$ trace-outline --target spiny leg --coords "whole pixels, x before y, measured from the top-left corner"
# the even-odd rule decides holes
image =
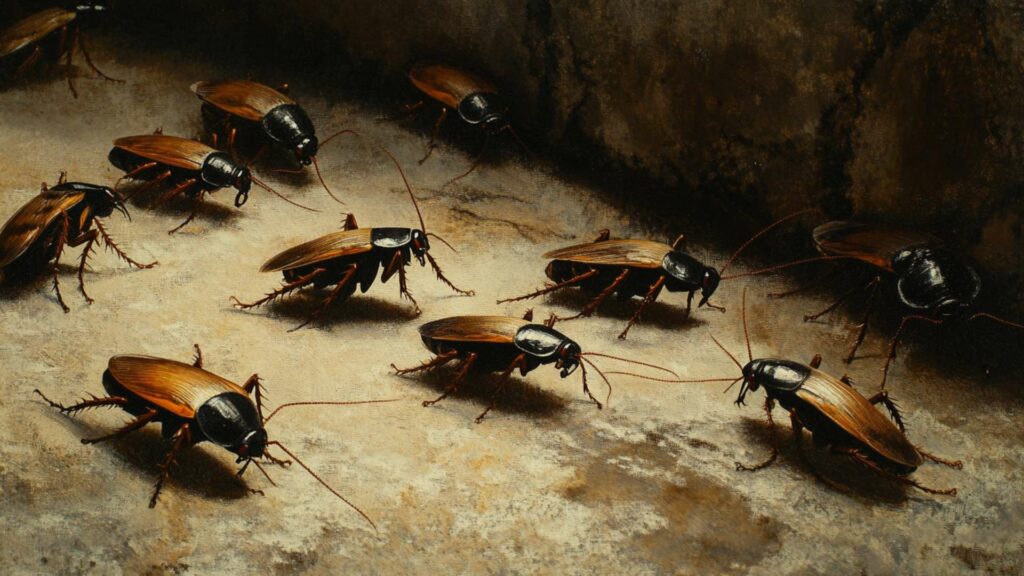
[[[180,194],[184,192],[199,181],[195,178],[191,178],[184,181],[177,186],[160,195],[153,203],[154,208],[160,206]]]
[[[610,230],[608,229],[603,229],[598,232],[598,235],[593,242],[595,243],[607,241],[611,239]]]
[[[176,456],[184,446],[191,443],[191,436],[189,426],[187,423],[181,426],[173,436],[171,449],[168,452],[160,467],[161,472],[149,504],[149,508],[154,508],[163,486],[169,476],[170,468],[174,463]]]
[[[14,75],[15,80],[19,79],[35,66],[42,54],[42,47],[37,44],[34,48],[32,52],[22,63],[17,69]]]
[[[575,285],[598,274],[598,270],[593,269],[562,282],[546,286],[545,288],[536,291],[532,293],[517,297],[499,300],[498,299],[497,304],[515,302],[530,299],[554,292],[563,288]]]
[[[322,302],[309,316],[308,319],[288,332],[291,332],[299,329],[318,319],[322,314],[334,301],[350,281],[355,274],[358,266],[352,263],[347,269],[344,275],[334,288]]]
[[[439,266],[436,261],[429,252],[425,252],[425,255],[428,261],[435,272],[437,279],[458,294],[466,296],[475,296],[475,291],[471,290],[464,290],[457,287],[446,277]]]
[[[105,80],[110,82],[119,83],[124,83],[124,80],[117,79],[110,77],[97,68],[93,62],[84,42],[84,36],[79,29],[76,28],[75,35],[78,45],[81,50],[82,54],[91,70]]]
[[[855,286],[855,287],[842,294],[830,305],[818,313],[804,316],[804,321],[807,322],[813,321],[833,311],[834,310],[852,295],[867,287]]]
[[[422,372],[429,372],[441,367],[449,363],[458,357],[458,352],[454,351],[449,351],[434,357],[428,360],[423,362],[418,366],[406,369],[399,369],[393,362],[390,367],[395,371],[396,375],[404,375]]]
[[[963,463],[959,460],[948,460],[937,456],[926,451],[919,446],[915,446],[915,448],[920,455],[936,463],[959,470],[963,468]]]
[[[429,157],[436,146],[435,142],[439,134],[441,126],[448,114],[448,107],[442,107],[441,113],[435,123],[431,137],[428,145],[428,149],[424,157],[419,160],[419,164],[423,164]]]
[[[854,459],[880,476],[894,482],[915,487],[927,493],[935,495],[941,495],[956,496],[957,492],[957,488],[943,489],[935,489],[925,486],[910,478],[897,475],[883,469],[858,450],[854,450],[849,453]]]
[[[100,398],[90,395],[92,397],[87,400],[82,400],[77,403],[68,406],[52,401],[39,390],[35,388],[34,392],[42,398],[49,405],[65,414],[71,415],[84,410],[101,407],[120,407],[125,405],[129,402],[126,398],[113,396]]]
[[[203,367],[203,354],[201,348],[198,344],[194,344],[194,353],[193,366],[202,369]]]
[[[151,421],[159,414],[155,409],[149,409],[148,411],[121,427],[103,436],[92,438],[85,438],[81,439],[81,444],[94,444],[123,436],[135,431],[143,427]]]
[[[260,306],[264,304],[286,295],[295,290],[310,284],[320,275],[327,271],[323,268],[317,268],[308,274],[300,277],[296,280],[290,283],[283,284],[282,287],[266,294],[263,298],[251,303],[244,303],[233,296],[231,298],[235,303],[235,307],[242,309],[247,309]]]
[[[821,366],[822,358],[821,354],[816,354],[812,359],[809,364],[811,368],[817,369]]]
[[[890,398],[887,391],[882,390],[869,399],[869,402],[874,405],[880,403],[884,405],[888,411],[892,419],[900,430],[902,432],[906,432],[905,426],[903,421],[901,412],[895,401]]]
[[[858,335],[853,346],[845,359],[845,363],[849,364],[854,360],[857,350],[864,340],[868,326],[870,315],[873,309],[878,288],[881,281],[881,276],[875,276],[868,284],[865,289],[870,290],[867,300],[866,307],[859,328]]]
[[[400,294],[400,297],[408,298],[414,306],[414,313],[417,315],[421,314],[421,310],[411,292],[407,286],[406,271],[404,265],[400,265],[398,269]]]
[[[463,361],[462,366],[455,379],[448,384],[442,394],[434,400],[423,401],[422,406],[428,407],[433,405],[448,397],[452,393],[457,390],[458,387],[467,375],[477,358],[477,353],[470,353]]]
[[[84,284],[84,274],[90,254],[93,249],[94,244],[98,235],[95,230],[88,233],[85,247],[82,252],[78,269],[77,274],[80,291],[88,304],[92,304],[94,301],[86,292]]]
[[[817,480],[841,492],[849,492],[848,488],[826,477],[822,474],[808,457],[804,450],[802,430],[803,430],[803,424],[795,412],[790,412],[792,430],[794,434],[794,440],[798,456],[801,462],[812,474]]]
[[[755,471],[760,470],[770,465],[777,459],[779,451],[778,448],[778,441],[775,428],[775,424],[772,415],[772,411],[774,407],[774,402],[770,397],[766,397],[764,408],[767,418],[772,445],[771,452],[768,458],[762,462],[751,466],[745,465],[739,462],[735,462],[735,466],[738,471]]]
[[[66,212],[62,208],[61,213],[61,222],[57,240],[57,245],[52,272],[53,272],[53,287],[60,305],[65,313],[70,312],[70,309],[66,304],[60,292],[58,274],[59,276],[59,261],[68,239],[70,221]]]
[[[405,263],[401,252],[396,250],[393,254],[387,265],[385,265],[381,273],[381,282],[386,283]]]
[[[66,80],[74,99],[78,99],[78,93],[74,85],[73,78],[73,67],[72,63],[74,47],[74,44],[69,45],[67,41],[68,33],[67,26],[61,28],[58,52],[58,62],[62,59],[66,59],[65,68]]]
[[[171,170],[166,170],[151,180],[147,182],[139,188],[133,192],[132,196],[145,193],[159,185],[172,176]]]
[[[917,320],[928,322],[934,324],[941,324],[943,321],[923,316],[915,316],[906,316],[902,319],[901,323],[892,339],[891,339],[888,353],[886,361],[883,367],[883,374],[880,387],[884,389],[887,379],[887,377],[891,362],[895,359],[896,353],[897,345],[902,334],[910,321]]]
[[[496,384],[495,390],[488,406],[485,410],[476,417],[476,423],[480,423],[483,419],[495,406],[497,398],[510,377],[512,372],[517,368],[525,366],[526,355],[520,353],[513,361],[501,374]]]
[[[168,234],[173,234],[194,220],[203,201],[205,191],[200,189],[199,193],[193,197],[193,203],[191,211],[187,218],[176,227],[168,231]]]
[[[640,319],[643,309],[656,299],[666,279],[664,276],[661,276],[650,288],[634,314],[623,331],[618,337],[620,339],[625,339],[629,330]]]
[[[558,318],[559,321],[566,321],[576,319],[582,317],[590,317],[607,298],[615,292],[615,291],[629,275],[630,269],[625,269],[578,313],[572,316]]]
[[[159,263],[155,261],[148,264],[142,264],[129,257],[116,243],[110,234],[108,234],[102,223],[98,218],[94,218],[94,222],[103,240],[106,247],[110,249],[121,259],[131,266],[140,269],[146,269],[151,268]]]

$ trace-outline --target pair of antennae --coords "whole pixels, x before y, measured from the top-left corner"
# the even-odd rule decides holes
[[[750,245],[755,241],[773,229],[790,220],[809,213],[821,213],[817,208],[810,208],[795,212],[783,217],[762,229],[741,245],[726,262],[719,271],[722,279],[735,278],[750,275],[754,273],[747,273],[729,276],[725,276],[724,272],[729,268],[740,254]]]
[[[485,137],[484,142],[475,156],[473,162],[468,170],[448,181],[443,187],[450,185],[472,173],[478,166],[490,140],[491,133],[485,133]],[[508,131],[513,137],[518,144],[527,154],[532,159],[537,158],[534,154],[510,124],[506,124],[498,132]]]
[[[607,404],[612,392],[612,386],[607,377],[608,374],[612,374],[625,375],[647,380],[658,381],[668,381],[661,379],[636,373],[622,371],[604,372],[591,360],[586,357],[590,356],[610,359],[646,367],[668,373],[678,378],[678,374],[670,369],[653,364],[631,359],[601,353],[591,352],[580,352],[579,357],[582,362],[592,367],[599,375],[606,384],[608,391],[605,402]],[[587,383],[587,374],[585,365],[581,364],[582,374],[585,387]]]

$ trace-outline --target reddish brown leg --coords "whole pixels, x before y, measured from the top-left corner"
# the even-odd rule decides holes
[[[898,406],[888,395],[888,391],[882,390],[869,399],[869,402],[874,405],[880,403],[884,405],[888,411],[892,419],[900,430],[902,432],[906,431],[902,416]]]
[[[602,242],[610,240],[610,229],[603,229],[599,231],[598,235],[593,242],[595,243]]]
[[[920,455],[936,463],[959,470],[963,468],[963,463],[959,460],[948,460],[937,456],[926,451],[919,446],[915,446],[915,448]]]
[[[53,286],[59,303],[65,313],[69,313],[70,309],[66,304],[60,292],[58,274],[59,276],[59,262],[68,238],[70,222],[66,213],[62,208],[61,213],[61,224],[57,239],[57,248],[55,254],[53,268]]]
[[[86,244],[82,252],[78,269],[77,274],[80,292],[81,292],[87,303],[91,305],[94,301],[87,293],[84,286],[84,274],[87,264],[88,259],[92,250],[97,237],[97,231],[93,230],[86,234],[83,239],[85,240]]]
[[[443,393],[438,398],[431,400],[423,401],[422,406],[428,407],[433,405],[448,397],[452,393],[457,390],[458,387],[465,378],[477,358],[476,353],[471,353],[462,361],[462,366],[460,370],[453,381],[447,385]]]
[[[404,266],[404,261],[400,251],[395,251],[391,259],[382,271],[380,278],[382,283],[386,283],[398,270],[400,268]]]
[[[108,397],[100,398],[90,395],[92,397],[87,400],[82,400],[75,404],[68,406],[63,405],[55,402],[46,397],[40,390],[36,389],[33,391],[52,407],[61,411],[62,413],[71,415],[84,410],[101,407],[108,407],[123,406],[127,404],[128,400],[122,397]]]
[[[246,392],[253,395],[255,399],[256,408],[261,422],[264,421],[262,406],[264,394],[262,385],[258,374],[254,373],[247,380],[242,387]]]
[[[303,276],[292,282],[284,284],[281,288],[266,294],[263,298],[251,303],[243,303],[233,296],[231,298],[235,303],[236,308],[247,309],[260,306],[264,304],[286,295],[295,290],[310,284],[321,274],[327,271],[322,268],[317,268],[307,275]]]
[[[483,419],[494,407],[498,396],[509,379],[512,373],[515,369],[524,367],[526,358],[524,354],[520,354],[513,361],[506,370],[501,373],[497,383],[489,405],[482,413],[477,416],[476,423],[480,423]]]
[[[17,69],[14,75],[14,79],[19,79],[34,67],[37,63],[42,54],[42,50],[41,46],[37,44],[30,55],[22,63]]]
[[[790,413],[792,430],[794,434],[794,439],[798,456],[801,462],[812,474],[818,481],[823,483],[840,492],[849,492],[848,488],[826,477],[822,474],[808,457],[804,450],[802,433],[803,425],[796,413],[791,411]]]
[[[115,184],[115,190],[117,189],[121,181],[124,180],[133,178],[146,171],[158,166],[158,162],[147,162],[135,168],[121,176]],[[138,189],[132,193],[131,197],[134,197],[138,193]]]
[[[957,488],[943,489],[935,489],[927,487],[910,478],[894,474],[881,468],[859,451],[854,450],[849,453],[854,459],[880,476],[896,483],[913,486],[927,493],[935,495],[940,495],[957,496]]]
[[[358,229],[358,224],[355,217],[354,213],[348,213],[342,227],[342,230],[349,231]]]
[[[454,351],[450,351],[443,354],[438,355],[431,359],[422,363],[418,366],[406,369],[399,369],[392,362],[391,367],[395,371],[396,375],[404,375],[422,372],[429,372],[439,368],[449,363],[458,357],[458,352]]]
[[[625,339],[630,329],[640,318],[644,308],[656,299],[665,281],[665,277],[661,276],[650,288],[634,314],[623,331],[618,337],[620,339]]]
[[[171,199],[184,192],[189,188],[197,183],[198,180],[194,177],[183,182],[179,185],[162,194],[153,202],[153,206],[157,207],[162,205]]]
[[[74,45],[67,42],[68,33],[67,26],[60,28],[60,37],[58,51],[58,62],[62,59],[66,59],[65,70],[67,83],[74,98],[78,99],[78,93],[74,85],[73,76],[73,67],[72,63],[73,57]]]
[[[123,436],[142,428],[151,421],[159,414],[155,409],[149,409],[148,411],[121,427],[103,436],[92,438],[85,438],[81,439],[81,444],[93,444],[109,440]]]
[[[400,298],[403,297],[408,298],[414,306],[414,313],[417,315],[421,314],[421,310],[419,307],[417,302],[409,290],[407,286],[406,271],[405,266],[400,264],[398,267]]]
[[[809,364],[811,368],[818,369],[822,362],[822,357],[820,354],[816,354],[812,359]]]
[[[201,348],[198,344],[193,344],[194,349],[193,366],[194,367],[202,369],[203,367],[203,354]]]
[[[572,316],[558,318],[559,321],[566,321],[576,319],[582,317],[590,317],[607,298],[615,292],[615,291],[629,275],[629,268],[622,271],[617,277],[577,314]]]
[[[303,323],[288,331],[290,332],[295,331],[305,326],[318,319],[327,308],[331,305],[355,274],[357,269],[357,265],[353,264],[349,266],[344,275],[334,288],[322,302],[310,315]]]
[[[171,170],[165,170],[165,171],[143,185],[132,193],[132,197],[147,192],[163,183],[168,178],[172,175]]]
[[[520,301],[535,298],[561,289],[567,287],[572,286],[598,274],[598,270],[592,269],[591,270],[562,282],[548,286],[532,293],[517,297],[499,300],[496,302],[499,304]]]
[[[866,308],[859,326],[859,332],[854,344],[844,361],[848,364],[854,360],[857,350],[864,340],[868,326],[869,317],[873,309],[878,287],[881,281],[881,276],[875,276],[869,283],[866,288],[870,290],[867,300]]]
[[[779,451],[778,448],[778,441],[775,428],[775,424],[772,415],[772,411],[774,407],[774,402],[770,397],[766,397],[764,409],[767,417],[772,444],[771,453],[767,459],[757,464],[749,466],[743,464],[738,461],[734,463],[737,471],[749,471],[751,472],[763,469],[770,465],[777,459]]]
[[[174,234],[195,219],[195,218],[202,203],[205,192],[204,190],[200,190],[198,194],[192,200],[193,203],[191,211],[188,217],[176,227],[168,231],[168,234]]]
[[[98,218],[94,218],[94,222],[100,235],[102,238],[106,247],[110,249],[121,259],[131,266],[140,269],[146,269],[151,268],[159,263],[155,261],[148,264],[142,264],[132,259],[119,247],[108,233]]]
[[[455,286],[444,274],[436,261],[429,252],[425,252],[425,256],[433,269],[439,281],[440,281],[458,294],[466,296],[475,296],[475,291],[471,290],[463,290]]]
[[[897,331],[891,340],[886,361],[883,367],[883,375],[880,387],[884,389],[887,379],[888,372],[891,362],[896,356],[896,351],[898,342],[908,323],[913,320],[918,320],[928,322],[934,324],[941,324],[943,321],[923,316],[905,316],[902,320],[900,325]]]
[[[169,476],[170,468],[174,463],[176,456],[184,446],[191,444],[191,435],[188,423],[182,425],[174,435],[172,439],[172,445],[160,467],[161,472],[160,477],[155,486],[154,492],[149,503],[149,508],[154,508],[163,486]]]
[[[679,251],[685,251],[686,245],[686,240],[684,234],[680,234],[675,240],[672,245],[673,249]]]
[[[91,70],[102,78],[109,82],[120,83],[124,83],[124,80],[117,79],[110,77],[97,68],[93,62],[84,42],[84,35],[76,28],[75,35],[79,47],[81,50],[82,54]]]
[[[833,303],[818,313],[804,316],[804,321],[807,322],[816,320],[822,316],[826,315],[834,310],[852,295],[867,287],[857,286],[840,295]]]
[[[436,142],[442,124],[446,118],[448,113],[448,107],[442,107],[442,111],[434,125],[432,135],[428,144],[428,149],[424,157],[419,160],[419,164],[423,164],[428,159],[436,145],[435,140]]]

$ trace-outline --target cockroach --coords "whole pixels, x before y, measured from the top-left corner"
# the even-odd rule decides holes
[[[115,209],[131,219],[123,202],[115,192],[108,187],[79,182],[67,182],[66,173],[62,172],[57,185],[51,188],[43,183],[39,194],[22,206],[0,229],[0,278],[7,280],[22,280],[34,277],[50,266],[53,276],[53,286],[58,302],[66,314],[70,310],[60,292],[58,276],[60,259],[66,246],[74,247],[85,244],[78,267],[79,290],[90,305],[93,301],[84,288],[84,272],[98,237],[102,239],[106,247],[131,266],[142,269],[154,267],[157,263],[142,264],[129,257],[114,241],[103,226],[101,219],[110,216]]]
[[[309,211],[314,210],[290,200],[256,178],[247,167],[238,164],[229,155],[197,141],[158,133],[125,137],[116,140],[108,156],[110,163],[126,173],[121,179],[132,179],[149,181],[132,194],[133,196],[166,182],[171,187],[157,199],[155,204],[159,205],[183,193],[192,200],[193,206],[190,215],[169,233],[176,232],[194,219],[205,194],[226,187],[232,187],[238,190],[233,204],[239,208],[247,201],[251,185],[254,183],[289,203]]]
[[[474,296],[474,291],[457,288],[445,275],[431,254],[428,237],[433,237],[451,247],[444,239],[427,231],[414,194],[397,160],[385,150],[399,171],[420,220],[420,229],[391,227],[383,228],[359,228],[354,215],[348,214],[342,229],[283,251],[266,262],[260,272],[283,272],[284,284],[257,301],[245,304],[232,295],[236,307],[242,309],[257,307],[275,300],[299,289],[311,286],[318,289],[334,286],[318,307],[314,309],[304,322],[292,329],[296,330],[315,320],[337,299],[346,299],[355,292],[357,285],[364,294],[372,285],[379,271],[383,267],[380,277],[382,283],[386,283],[394,274],[398,273],[400,296],[410,299],[417,315],[420,311],[419,306],[407,287],[405,270],[414,256],[422,266],[429,262],[439,280],[459,295]]]
[[[296,406],[349,405],[393,402],[397,400],[375,400],[348,402],[318,401],[281,404],[267,416],[263,415],[263,389],[259,376],[254,374],[241,386],[203,369],[203,357],[200,347],[196,344],[194,362],[190,364],[168,359],[137,355],[119,355],[111,358],[103,375],[103,385],[108,395],[104,397],[91,396],[74,404],[65,405],[52,401],[37,389],[36,393],[51,406],[69,415],[100,407],[120,408],[134,417],[129,423],[103,436],[81,439],[82,444],[93,444],[122,437],[152,423],[161,423],[163,439],[170,442],[170,448],[160,466],[160,475],[149,502],[150,509],[155,506],[177,456],[185,448],[208,441],[237,455],[236,464],[243,464],[237,473],[240,477],[252,463],[274,484],[258,459],[284,466],[292,461],[275,458],[267,450],[272,446],[279,448],[329,491],[357,512],[376,529],[374,522],[359,508],[334,489],[282,443],[268,438],[266,424],[281,410]]]
[[[456,316],[433,321],[421,326],[419,330],[424,346],[437,356],[414,368],[400,369],[391,365],[398,375],[433,371],[455,360],[461,363],[458,373],[438,398],[422,402],[424,407],[433,405],[454,393],[472,369],[482,372],[501,372],[489,405],[475,420],[478,424],[495,405],[495,400],[512,373],[517,369],[523,376],[541,365],[553,364],[560,372],[560,377],[564,379],[581,367],[583,391],[600,410],[604,405],[594,397],[589,387],[585,363],[591,366],[607,384],[610,397],[611,385],[603,373],[587,356],[613,359],[660,370],[675,375],[671,370],[633,360],[591,352],[583,352],[579,344],[553,328],[555,317],[544,324],[533,323],[532,309],[522,318],[499,316]],[[637,374],[628,374],[642,379],[647,377]]]
[[[1004,325],[1020,329],[1024,326],[985,312],[973,313],[982,285],[980,276],[965,259],[945,246],[941,240],[929,234],[906,229],[846,221],[834,221],[820,225],[813,230],[813,240],[822,256],[770,267],[743,275],[773,271],[799,264],[825,260],[856,260],[869,264],[875,272],[865,286],[856,286],[820,312],[803,317],[805,321],[814,320],[834,310],[846,299],[859,291],[868,291],[868,303],[855,341],[844,361],[851,363],[865,337],[877,290],[885,277],[895,282],[897,301],[903,312],[901,323],[889,343],[881,384],[884,389],[891,362],[895,357],[898,342],[910,322],[918,321],[939,325],[953,318],[972,320],[984,317]]]
[[[82,29],[91,27],[108,8],[106,2],[81,2],[62,8],[49,8],[27,17],[0,31],[0,60],[19,57],[27,54],[14,72],[15,79],[22,77],[38,63],[44,52],[44,45],[51,39],[56,39],[56,61],[63,61],[66,68],[68,86],[74,98],[79,96],[74,84],[72,62],[76,44],[90,67],[97,75],[108,81],[119,83],[124,81],[109,77],[95,66],[85,46]]]
[[[745,248],[758,238],[786,221],[815,210],[805,210],[788,215],[764,228],[739,247],[722,268],[721,272],[705,264],[686,252],[684,235],[680,235],[671,245],[649,240],[627,239],[611,239],[609,230],[602,230],[594,242],[563,248],[545,253],[542,258],[551,259],[544,272],[554,283],[526,295],[498,300],[499,304],[530,299],[571,287],[578,287],[593,298],[578,314],[568,317],[559,317],[560,321],[592,316],[607,298],[616,293],[621,302],[637,297],[643,298],[635,312],[618,338],[625,339],[630,329],[639,319],[645,307],[657,299],[663,289],[673,292],[688,292],[686,314],[689,316],[694,295],[699,290],[702,295],[697,307],[706,306],[724,312],[725,309],[708,302],[722,280],[731,277],[721,276]]]
[[[750,466],[737,462],[736,469],[742,471],[755,471],[767,467],[777,459],[778,448],[772,412],[776,402],[789,413],[798,454],[802,462],[817,479],[844,492],[846,488],[823,476],[806,457],[802,444],[802,429],[811,431],[815,447],[828,447],[832,452],[846,456],[890,481],[912,486],[930,494],[956,495],[956,489],[935,489],[927,487],[908,477],[927,459],[957,469],[963,468],[961,461],[949,461],[933,455],[908,440],[899,407],[884,389],[868,400],[855,390],[847,376],[837,378],[820,370],[821,356],[816,354],[808,365],[786,359],[768,358],[753,359],[746,323],[746,295],[744,290],[742,314],[748,361],[745,366],[712,336],[715,343],[741,371],[741,377],[698,380],[703,382],[727,380],[732,382],[729,387],[743,380],[736,404],[742,406],[748,393],[763,387],[766,394],[764,406],[773,444],[769,457],[761,463]],[[879,404],[885,406],[892,421],[874,407]]]
[[[260,143],[253,160],[260,158],[272,145],[281,146],[293,152],[297,161],[304,166],[313,165],[320,183],[328,194],[337,202],[341,202],[330,190],[322,177],[317,161],[317,154],[321,148],[336,137],[346,133],[356,133],[351,130],[340,130],[320,143],[316,135],[314,124],[302,107],[283,92],[287,90],[286,85],[279,91],[259,83],[243,80],[230,80],[215,82],[196,82],[190,89],[203,101],[202,112],[205,128],[211,133],[215,147],[224,139],[228,150],[234,153],[236,142],[241,140]]]
[[[436,141],[443,123],[448,116],[450,110],[454,110],[467,125],[480,127],[488,138],[507,130],[524,150],[530,151],[511,126],[508,117],[508,108],[493,83],[470,72],[444,64],[419,63],[408,72],[411,83],[420,91],[441,106],[441,112],[435,123],[426,154],[420,161],[421,165],[429,156],[436,146]],[[405,108],[410,114],[424,106],[425,101],[421,100]],[[468,175],[478,165],[475,160],[470,169],[453,180],[457,180]],[[488,140],[476,155],[477,160],[481,157]]]

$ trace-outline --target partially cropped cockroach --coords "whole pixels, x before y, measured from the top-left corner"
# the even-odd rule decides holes
[[[203,369],[201,350],[197,344],[194,364],[147,356],[121,355],[112,357],[103,376],[103,384],[108,396],[90,398],[68,406],[51,401],[38,390],[34,391],[49,404],[66,415],[101,407],[119,407],[136,418],[109,434],[98,437],[81,439],[83,444],[92,444],[121,437],[138,430],[150,423],[161,423],[163,437],[172,444],[160,467],[160,475],[149,503],[153,508],[180,450],[205,441],[209,441],[237,455],[236,463],[243,464],[237,475],[242,475],[250,463],[266,474],[258,459],[285,466],[291,462],[274,458],[266,449],[271,446],[278,447],[328,490],[351,507],[376,528],[372,520],[361,510],[330,486],[279,441],[269,440],[265,427],[272,417],[284,408],[308,405],[347,405],[392,402],[396,400],[376,400],[356,402],[297,402],[282,404],[267,416],[263,416],[260,379],[255,373],[241,386]]]
[[[407,287],[405,270],[414,256],[423,267],[428,260],[439,280],[458,294],[472,296],[475,292],[460,289],[447,279],[431,254],[428,237],[432,236],[447,244],[443,239],[427,231],[413,192],[396,160],[391,156],[403,179],[420,221],[421,229],[388,227],[384,228],[359,228],[353,214],[348,215],[342,231],[335,232],[290,248],[273,257],[262,266],[261,272],[283,272],[284,286],[251,303],[243,303],[233,296],[236,307],[244,309],[260,306],[302,288],[334,286],[318,307],[295,330],[308,324],[317,318],[338,298],[345,299],[352,295],[358,286],[363,293],[372,286],[379,269],[381,282],[385,283],[397,272],[399,279],[400,295],[410,299],[418,315],[419,307]]]
[[[813,210],[806,210],[784,217],[763,229],[746,242],[731,256],[720,272],[713,267],[704,264],[685,251],[685,239],[680,235],[672,245],[648,240],[626,239],[611,239],[609,230],[602,230],[594,242],[560,249],[545,253],[542,258],[551,259],[544,272],[554,283],[532,293],[517,297],[498,300],[498,304],[530,299],[570,287],[578,287],[594,298],[577,315],[558,319],[562,321],[591,316],[606,299],[616,293],[619,300],[625,301],[637,297],[643,298],[634,314],[618,337],[623,340],[631,328],[639,319],[645,307],[657,299],[662,289],[672,292],[687,292],[687,314],[689,314],[694,295],[699,289],[702,296],[697,307],[706,305],[724,312],[724,308],[713,305],[708,300],[714,293],[722,279],[741,276],[721,276],[747,246],[756,239],[782,223]]]
[[[757,471],[774,462],[778,455],[772,410],[777,402],[789,413],[799,456],[816,478],[840,490],[845,488],[822,475],[805,456],[802,446],[802,429],[806,428],[812,432],[815,447],[829,447],[832,452],[843,454],[887,479],[914,487],[932,494],[956,495],[956,488],[938,490],[926,487],[907,477],[927,459],[957,469],[962,468],[962,463],[939,458],[914,445],[907,439],[900,411],[894,401],[883,390],[868,400],[855,390],[846,376],[837,378],[819,370],[822,356],[816,355],[809,365],[789,360],[769,358],[753,359],[747,335],[748,363],[744,366],[717,341],[712,339],[742,372],[739,378],[709,379],[699,381],[731,380],[733,385],[742,379],[741,389],[735,404],[743,406],[746,394],[763,387],[766,394],[765,409],[773,441],[772,453],[764,462],[750,466],[736,462],[736,470]],[[892,422],[875,408],[876,404],[883,404],[891,415]],[[743,301],[743,323],[746,336],[745,291]]]
[[[614,359],[657,369],[673,374],[670,370],[642,362],[591,352],[583,352],[579,344],[552,327],[554,319],[545,324],[534,324],[531,310],[522,318],[499,316],[457,316],[434,321],[421,326],[419,331],[426,348],[437,356],[414,368],[399,369],[392,363],[392,368],[400,375],[431,371],[457,360],[462,364],[456,376],[446,387],[442,395],[435,399],[422,402],[424,406],[432,406],[455,392],[471,370],[486,372],[501,372],[489,406],[475,419],[479,423],[492,408],[499,393],[516,368],[522,376],[542,365],[553,364],[563,379],[581,367],[584,393],[601,409],[603,404],[595,398],[589,389],[586,368],[581,362],[588,364],[595,369],[611,390],[611,385],[599,368],[587,356],[593,356]]]
[[[234,187],[237,191],[234,203],[239,208],[247,201],[252,182],[290,203],[306,210],[313,210],[289,200],[253,176],[247,167],[239,165],[227,154],[197,141],[157,133],[149,135],[130,136],[116,139],[108,157],[112,164],[126,173],[121,179],[148,180],[147,184],[134,191],[134,195],[166,182],[171,188],[160,196],[156,205],[182,194],[194,200],[192,211],[184,221],[169,232],[174,233],[194,219],[205,194],[226,187]]]
[[[202,111],[205,128],[212,134],[215,148],[223,141],[229,151],[234,153],[238,141],[258,142],[258,148],[253,157],[254,163],[272,145],[281,146],[293,152],[297,161],[304,166],[312,164],[323,187],[334,200],[340,202],[327,186],[321,174],[317,161],[317,155],[320,149],[334,138],[352,130],[342,130],[319,142],[312,122],[304,110],[291,98],[280,91],[255,82],[243,80],[229,80],[217,82],[197,82],[191,86],[192,91],[203,101]]]
[[[0,276],[5,282],[20,281],[37,276],[50,265],[53,276],[53,286],[59,303],[66,313],[71,309],[64,302],[59,288],[58,265],[65,246],[78,246],[85,243],[78,269],[79,288],[88,303],[94,302],[84,289],[84,272],[97,238],[102,238],[104,244],[128,264],[138,268],[150,268],[157,263],[139,264],[120,249],[107,232],[100,219],[109,216],[116,209],[130,219],[127,209],[114,191],[107,187],[77,182],[66,182],[66,173],[61,173],[58,184],[51,189],[43,182],[40,194],[34,197],[9,219],[0,231]]]
[[[106,2],[80,2],[65,8],[49,8],[27,17],[0,31],[0,60],[25,56],[13,74],[16,79],[22,77],[38,63],[45,51],[44,46],[52,39],[55,44],[55,61],[64,61],[69,88],[76,99],[78,95],[74,85],[72,63],[75,46],[79,47],[89,67],[98,75],[107,81],[123,82],[106,75],[95,66],[85,46],[81,30],[92,25],[108,8]]]
[[[938,325],[952,318],[987,318],[1004,325],[1020,329],[1024,326],[984,312],[971,313],[981,290],[981,278],[966,260],[943,245],[942,241],[932,235],[910,230],[855,222],[833,221],[816,227],[813,232],[814,243],[823,256],[772,267],[766,270],[776,270],[798,264],[823,260],[851,259],[867,263],[875,270],[867,284],[846,292],[822,312],[805,316],[805,321],[814,320],[834,310],[848,297],[860,290],[869,291],[868,303],[856,340],[844,361],[852,362],[865,336],[876,292],[884,277],[894,280],[897,299],[904,311],[902,321],[890,342],[881,385],[885,385],[891,361],[895,358],[898,341],[911,321],[922,321]]]
[[[424,162],[436,146],[436,141],[441,127],[450,110],[454,110],[463,121],[472,126],[478,126],[489,136],[508,130],[523,149],[529,150],[509,123],[507,106],[501,98],[496,87],[490,82],[474,74],[449,65],[421,63],[414,66],[409,73],[410,82],[424,94],[441,105],[441,112],[434,126],[426,154],[419,162]],[[422,100],[405,108],[411,113],[425,105]],[[475,161],[470,170],[455,179],[466,176],[477,166]],[[476,158],[482,156],[482,147]]]

